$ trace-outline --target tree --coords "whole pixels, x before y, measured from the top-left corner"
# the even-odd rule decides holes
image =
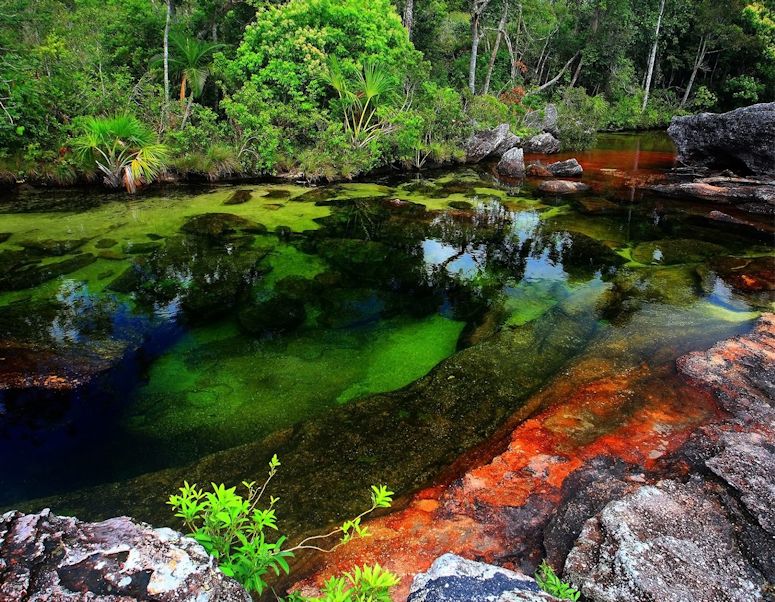
[[[657,51],[659,42],[659,35],[665,8],[665,0],[660,0],[660,5],[656,27],[653,44],[650,52],[646,78],[646,82],[644,92],[644,97],[642,107],[642,111],[645,111],[648,103]]]
[[[103,183],[112,188],[117,189],[124,186],[129,193],[136,192],[138,184],[152,182],[164,169],[169,154],[166,146],[158,143],[155,136],[146,126],[130,115],[120,115],[113,117],[86,117],[81,121],[79,135],[72,140],[72,149],[85,162],[92,162],[104,176]]]
[[[476,71],[479,45],[481,37],[480,24],[481,19],[491,0],[473,0],[471,14],[471,33],[472,39],[469,66],[469,78],[468,83],[470,91],[475,94],[476,92]]]

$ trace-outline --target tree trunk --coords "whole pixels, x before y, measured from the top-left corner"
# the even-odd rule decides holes
[[[414,0],[406,0],[403,15],[403,23],[408,33],[410,40],[412,39],[414,14]]]
[[[578,51],[561,69],[555,77],[545,83],[535,90],[531,91],[531,93],[539,93],[557,83],[562,76],[572,63],[579,55]]]
[[[471,28],[472,32],[472,42],[469,69],[469,88],[472,94],[475,94],[475,82],[477,59],[479,43],[479,30],[478,32],[479,17],[475,12],[472,16]]]
[[[644,97],[642,107],[642,111],[645,111],[648,103],[653,74],[658,46],[660,30],[665,7],[665,0],[660,0],[660,7],[653,44],[650,53],[644,93]]]
[[[172,0],[166,0],[166,17],[163,42],[163,59],[164,81],[165,103],[168,103],[170,98],[169,58],[169,34],[172,11]]]
[[[182,77],[181,86],[180,88],[179,99],[182,103],[186,98],[186,94],[187,80],[185,73],[184,73]]]
[[[193,90],[192,90],[185,108],[183,119],[182,118],[180,129],[184,129],[190,114],[193,102]]]
[[[577,81],[580,75],[583,63],[583,53],[580,58],[570,84],[570,87],[575,87]]]
[[[681,102],[678,108],[684,108],[687,103],[690,96],[697,73],[704,60],[706,48],[707,48],[706,37],[703,36],[700,42],[692,72],[688,84]]]
[[[482,93],[486,95],[489,90],[494,65],[502,38],[505,34],[505,30],[507,21],[508,4],[508,0],[503,0],[503,12],[498,26],[498,30],[495,43],[491,54]]]

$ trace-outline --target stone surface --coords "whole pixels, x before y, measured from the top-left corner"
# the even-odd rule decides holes
[[[558,119],[558,113],[556,105],[550,103],[546,105],[543,111],[533,111],[526,114],[524,120],[524,126],[529,129],[536,130],[543,132],[548,132],[554,136],[558,136],[558,129],[557,125]]]
[[[745,210],[753,213],[768,214],[775,214],[775,182],[764,179],[736,178],[724,177],[708,177],[689,182],[659,184],[651,186],[650,190],[665,196],[720,203],[734,204]]]
[[[602,512],[587,522],[566,562],[564,575],[588,597],[596,602],[685,601],[707,602],[728,601],[750,602],[763,599],[764,579],[746,560],[736,541],[734,528],[719,501],[705,492],[698,483],[682,484],[675,481],[663,481],[654,486],[645,486],[617,501],[609,503]]]
[[[550,194],[572,194],[586,192],[590,190],[590,186],[581,182],[562,180],[550,180],[541,183],[538,189],[540,192]]]
[[[216,567],[214,561],[197,542],[169,529],[155,529],[125,517],[114,518],[98,523],[86,523],[70,517],[60,517],[44,510],[38,514],[7,513],[0,517],[0,599],[9,601],[106,602],[152,601],[157,602],[250,602],[250,597],[238,583],[223,575]]]
[[[509,125],[504,123],[491,130],[487,130],[475,133],[465,142],[466,158],[467,162],[472,163],[477,163],[489,157],[500,157],[520,142],[519,138],[510,132]]]
[[[524,151],[527,153],[535,153],[550,154],[559,153],[561,146],[560,141],[555,138],[552,134],[546,132],[541,134],[534,136],[527,141],[524,146]]]
[[[775,103],[762,103],[720,114],[705,113],[684,117],[674,117],[667,131],[677,147],[679,161],[687,165],[722,167],[762,174],[775,175]]]
[[[553,175],[542,162],[538,161],[527,165],[526,172],[528,176],[537,177],[553,177]]]
[[[480,562],[468,560],[456,555],[448,553],[435,560],[427,572],[416,575],[411,586],[408,602],[550,602],[558,599],[541,591],[534,579],[523,574]]]
[[[520,148],[512,148],[504,154],[497,166],[497,170],[500,175],[517,178],[525,176],[525,167],[523,150]]]
[[[572,177],[581,176],[583,173],[583,168],[574,157],[570,159],[556,162],[546,165],[546,169],[550,172],[551,175],[558,177]]]

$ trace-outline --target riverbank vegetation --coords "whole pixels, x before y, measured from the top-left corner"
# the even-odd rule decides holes
[[[723,110],[775,98],[775,6],[771,0],[647,0],[313,0],[103,0],[0,0],[0,179],[69,185],[83,178],[130,190],[165,173],[173,176],[216,180],[234,176],[293,175],[311,180],[349,178],[381,166],[416,168],[462,158],[462,144],[473,130],[508,122],[516,133],[529,134],[531,121],[524,116],[552,102],[559,108],[561,137],[567,149],[590,144],[589,131],[663,127],[674,114],[703,110]],[[133,136],[109,128],[118,125],[133,128]]]

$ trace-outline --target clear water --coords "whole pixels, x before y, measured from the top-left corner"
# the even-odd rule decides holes
[[[545,197],[535,194],[535,184],[497,182],[486,166],[314,188],[285,184],[257,184],[152,192],[136,198],[85,191],[20,191],[0,202],[0,505],[73,511],[87,518],[127,513],[159,523],[171,522],[162,502],[183,479],[234,482],[259,476],[275,450],[285,462],[277,490],[292,501],[285,518],[298,531],[323,523],[363,502],[364,487],[384,481],[401,493],[430,482],[517,412],[527,412],[530,396],[584,352],[615,359],[622,367],[665,364],[682,353],[748,329],[760,310],[773,307],[769,290],[741,290],[728,262],[772,262],[771,234],[716,224],[704,218],[709,207],[648,197],[636,189],[635,181],[659,177],[672,166],[673,150],[664,136],[604,136],[596,149],[577,155],[595,191],[579,197]]]

